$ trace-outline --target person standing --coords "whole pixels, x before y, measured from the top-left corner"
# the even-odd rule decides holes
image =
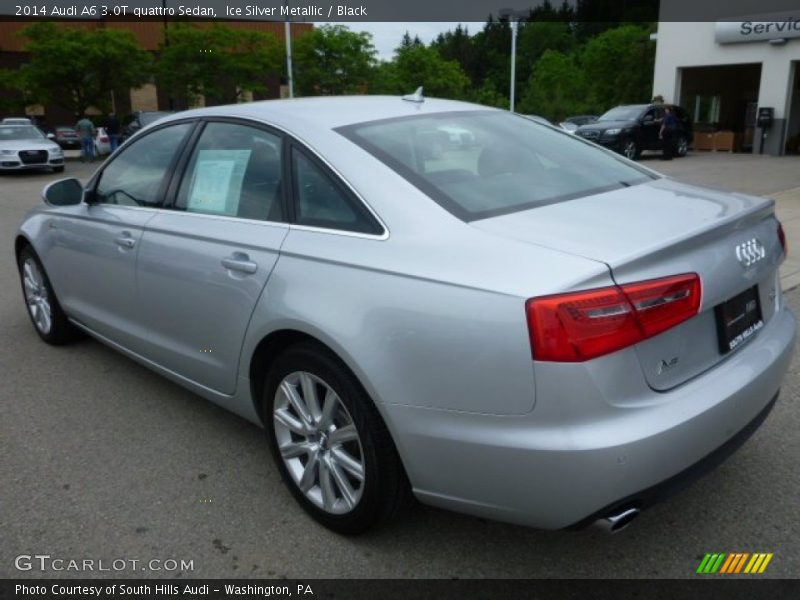
[[[661,128],[659,133],[659,137],[662,141],[662,160],[672,160],[674,154],[675,134],[677,127],[677,121],[675,116],[671,107],[668,106],[664,108],[665,114],[662,120]]]
[[[81,145],[81,158],[83,162],[93,162],[95,157],[94,154],[94,138],[96,131],[93,123],[84,115],[77,123],[75,128],[79,136]]]
[[[109,137],[111,154],[113,153],[120,144],[121,138],[121,124],[115,113],[111,112],[108,116],[105,122],[105,128]]]

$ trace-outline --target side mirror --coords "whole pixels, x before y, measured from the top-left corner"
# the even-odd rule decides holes
[[[642,122],[642,123],[646,124],[654,122],[655,118],[652,114],[648,114],[643,117]]]
[[[56,136],[52,133],[47,133],[46,136],[48,139],[52,140],[56,139]]]
[[[43,193],[43,200],[48,204],[52,206],[63,206],[78,205],[83,201],[84,195],[84,189],[81,183],[75,178],[67,178],[52,183],[45,187]]]

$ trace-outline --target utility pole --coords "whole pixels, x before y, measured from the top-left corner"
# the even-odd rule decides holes
[[[515,96],[516,74],[516,48],[517,42],[518,22],[516,16],[512,16],[510,19],[511,33],[511,49],[510,98],[510,112],[514,113],[515,107]]]
[[[287,79],[289,94],[289,98],[294,98],[294,91],[293,72],[292,61],[291,38],[291,24],[288,18],[285,22],[285,39],[286,49],[287,71]],[[288,1],[284,2],[288,9]]]
[[[162,0],[163,29],[164,39],[164,46],[169,48],[169,37],[168,20],[166,12],[166,0]],[[170,111],[174,110],[174,100],[170,91],[168,94],[168,106]]]

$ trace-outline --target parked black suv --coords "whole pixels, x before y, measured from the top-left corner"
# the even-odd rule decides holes
[[[626,105],[615,107],[599,117],[596,122],[579,127],[575,133],[583,138],[594,142],[618,152],[630,159],[637,159],[644,150],[662,151],[662,141],[659,136],[665,106],[672,108],[679,126],[674,137],[677,156],[685,156],[693,139],[693,128],[692,121],[687,112],[680,106],[643,104],[641,105]]]

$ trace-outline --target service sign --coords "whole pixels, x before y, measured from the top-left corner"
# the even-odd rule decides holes
[[[788,20],[774,21],[735,21],[717,22],[715,30],[715,41],[719,44],[766,41],[789,38],[800,38],[800,13],[795,17],[788,17]]]

